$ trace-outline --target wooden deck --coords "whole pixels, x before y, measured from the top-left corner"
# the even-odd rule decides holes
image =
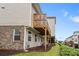
[[[45,44],[44,42],[45,48],[45,52],[47,49],[46,43],[47,44],[50,42],[48,41],[52,39],[50,39],[51,35],[50,32],[51,34],[50,30],[47,20],[46,14],[33,14],[32,27],[39,31],[42,36],[43,34],[44,38],[44,40]]]
[[[49,35],[50,34],[49,27],[48,23],[46,19],[46,15],[44,14],[34,14],[33,17],[33,24],[32,22],[33,28],[37,29],[40,33],[41,35],[45,35],[45,29],[47,29],[47,34]]]

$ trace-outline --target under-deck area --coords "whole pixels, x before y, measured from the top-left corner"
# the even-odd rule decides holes
[[[51,41],[51,33],[50,35],[51,31],[50,33],[49,23],[48,25],[46,14],[33,14],[33,18],[32,23],[33,28],[34,28],[40,32],[39,35],[40,33],[43,37],[44,35],[44,41],[45,45],[44,43],[45,47],[45,51],[46,49],[46,45],[51,42],[48,41]]]

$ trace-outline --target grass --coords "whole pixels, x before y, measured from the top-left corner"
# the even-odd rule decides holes
[[[59,54],[59,45],[57,43],[56,46],[52,47],[48,52],[35,52],[23,53],[19,53],[15,55],[17,56],[58,56]]]

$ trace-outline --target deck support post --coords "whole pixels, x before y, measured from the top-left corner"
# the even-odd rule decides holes
[[[47,44],[47,29],[45,27],[45,50],[46,52]]]
[[[50,37],[50,45],[51,43],[51,35]]]

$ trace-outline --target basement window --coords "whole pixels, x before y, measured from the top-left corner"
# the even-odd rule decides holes
[[[20,31],[16,29],[14,31],[14,40],[20,40]]]
[[[77,42],[77,39],[75,39],[75,42]]]

